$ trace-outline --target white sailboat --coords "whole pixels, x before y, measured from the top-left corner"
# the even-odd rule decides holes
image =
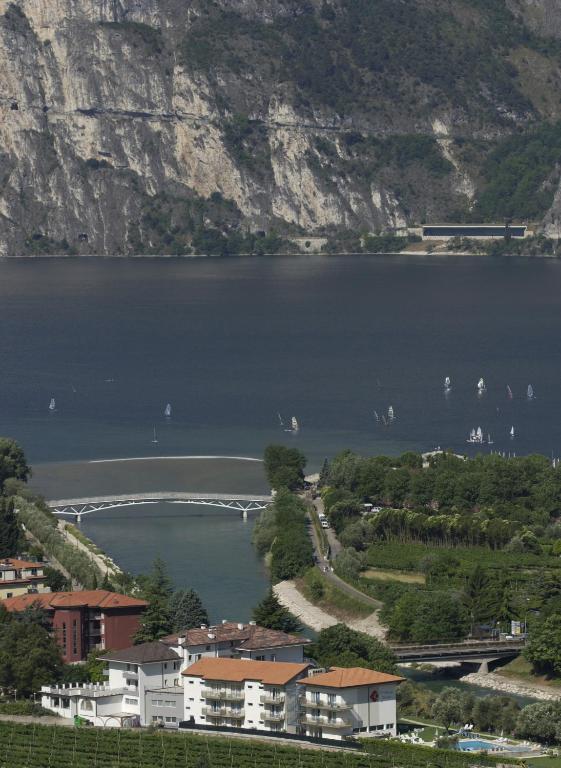
[[[515,435],[515,431],[514,426],[512,426],[510,432],[510,438],[513,439],[514,439]]]
[[[507,392],[507,396],[509,399],[513,399],[513,394],[511,389],[509,385],[508,384],[506,388]]]
[[[153,436],[152,443],[153,443],[157,444],[158,442],[156,431],[156,427],[154,425],[153,430]]]
[[[494,441],[492,439],[490,434],[488,434],[487,439],[487,444],[489,445],[493,445],[494,443]]]
[[[480,378],[477,385],[477,389],[480,394],[486,391],[486,385],[483,378]]]
[[[379,414],[378,414],[376,410],[374,410],[374,416],[376,421],[379,422],[380,420]]]
[[[291,419],[291,424],[292,432],[298,432],[300,428],[299,423],[296,417],[294,415]]]
[[[388,409],[388,420],[392,421],[393,420],[395,419],[395,413],[393,408],[394,407],[390,405]]]
[[[284,427],[284,422],[280,413],[280,412],[277,413],[279,424],[282,427]]]
[[[446,392],[450,391],[451,387],[451,380],[449,376],[447,376],[444,381],[444,388],[445,392]]]
[[[54,396],[53,398],[51,398],[49,406],[49,410],[52,412],[56,410],[56,404]]]
[[[166,418],[170,418],[172,413],[172,410],[170,402],[169,404],[168,402],[165,408],[164,414]]]
[[[483,442],[483,435],[482,428],[480,427],[478,427],[476,434],[476,439],[477,443],[482,444]]]
[[[533,388],[531,384],[529,384],[527,388],[527,396],[528,400],[530,400],[534,399],[534,392]]]
[[[468,438],[466,442],[471,443],[475,443],[476,441],[476,432],[475,428],[473,428],[470,433]]]

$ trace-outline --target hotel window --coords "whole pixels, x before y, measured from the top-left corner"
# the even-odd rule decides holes
[[[136,705],[138,704],[138,700],[133,698],[125,697],[124,702],[125,700],[125,704],[130,705]]]
[[[73,646],[73,654],[77,654],[78,653],[78,649],[77,644],[78,646],[77,637],[77,623],[75,619],[73,622],[72,634]]]
[[[168,707],[176,707],[176,701],[174,700],[166,700],[165,702],[165,706]]]
[[[66,628],[66,624],[64,621],[62,624],[62,638],[63,646],[66,647],[67,641]]]
[[[328,694],[328,703],[331,707],[332,706],[336,705],[336,695],[334,694]]]
[[[84,711],[92,712],[93,710],[93,703],[89,700],[83,700],[80,705],[81,710]]]
[[[176,723],[177,721],[177,717],[167,716],[165,718],[165,722],[168,723]]]
[[[394,724],[392,723],[390,724],[386,724],[386,729],[392,729],[394,728]]]
[[[312,692],[311,699],[313,703],[320,703],[321,700],[319,692]]]

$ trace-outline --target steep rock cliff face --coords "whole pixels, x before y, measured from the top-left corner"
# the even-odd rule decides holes
[[[503,24],[504,0],[489,0],[501,12],[494,18],[479,0],[460,2],[452,12],[444,0],[405,2],[393,0],[217,0],[0,0],[0,255],[75,251],[102,254],[183,250],[198,231],[274,230],[296,234],[347,229],[376,231],[430,218],[446,219],[465,215],[474,207],[482,180],[482,157],[503,137],[561,113],[559,99],[538,100],[535,85],[545,66],[554,90],[561,80],[557,54],[538,51],[515,37],[524,24],[539,36],[561,28],[561,18],[553,0],[516,0],[508,16],[513,38],[508,57],[495,25]],[[478,60],[494,44],[501,53],[491,52],[478,69],[464,59],[470,52]],[[454,36],[462,28],[465,39],[461,46]],[[444,51],[435,57],[438,40]]]

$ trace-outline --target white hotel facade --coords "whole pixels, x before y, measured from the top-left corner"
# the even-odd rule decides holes
[[[304,649],[309,640],[249,624],[224,623],[215,627],[205,627],[107,654],[107,681],[103,684],[42,687],[42,706],[66,718],[80,716],[99,726],[160,725],[173,728],[185,721],[192,727],[242,728],[265,732],[283,732],[339,741],[352,736],[380,736],[397,734],[396,689],[402,678],[362,668],[315,670],[304,657]]]

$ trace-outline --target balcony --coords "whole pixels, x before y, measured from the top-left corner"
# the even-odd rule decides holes
[[[266,710],[260,714],[260,720],[263,722],[284,722],[286,717],[284,710],[280,712],[272,712]]]
[[[325,727],[325,728],[341,730],[342,729],[351,729],[352,727],[351,723],[343,719],[333,719],[323,716],[316,716],[308,714],[302,714],[300,717],[300,723],[306,725],[311,725]]]
[[[260,697],[260,701],[262,704],[277,705],[283,705],[285,701],[285,695],[281,694],[273,695],[272,692],[262,694]]]
[[[227,690],[215,688],[202,688],[201,694],[204,698],[212,700],[237,701],[242,701],[245,697],[244,689],[234,690]]]
[[[244,709],[233,709],[226,707],[217,708],[207,707],[203,707],[202,712],[206,717],[215,718],[220,718],[243,719],[245,715]]]
[[[317,709],[331,711],[344,711],[352,709],[352,705],[342,701],[330,703],[324,700],[316,701],[302,697],[299,700],[300,707],[304,709]]]

